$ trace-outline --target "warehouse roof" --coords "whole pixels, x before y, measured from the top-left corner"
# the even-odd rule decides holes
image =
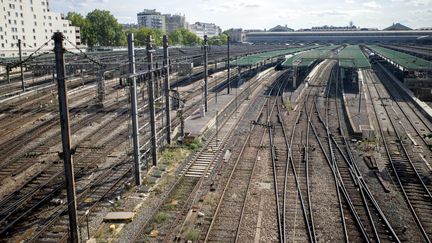
[[[391,60],[404,68],[410,70],[432,70],[432,62],[404,53],[375,45],[371,45],[367,46],[377,54]]]

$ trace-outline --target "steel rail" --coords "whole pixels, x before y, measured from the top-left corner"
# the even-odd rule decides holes
[[[431,241],[420,219],[417,214],[415,209],[411,202],[411,199],[409,198],[395,165],[388,145],[386,139],[385,135],[380,122],[378,122],[380,132],[386,152],[386,154],[390,162],[392,169],[400,187],[408,206],[415,221],[423,237],[426,242],[431,242]],[[410,158],[407,154],[406,148],[403,144],[400,139],[399,133],[397,131],[392,119],[389,119],[396,134],[399,139],[399,143],[403,150],[410,163],[410,166],[413,166],[412,162]],[[378,113],[373,105],[374,113],[378,120]],[[418,178],[423,186],[424,188],[425,186],[423,181],[419,176]],[[371,98],[371,92],[368,87],[368,93]],[[387,110],[384,105],[387,116],[390,117]],[[372,76],[368,73],[367,73],[370,79],[373,80]],[[377,84],[373,83],[375,88],[376,90],[376,85]],[[418,177],[418,172],[414,169],[417,175]],[[430,191],[429,193],[429,198],[431,198]],[[379,93],[377,94],[381,97]]]
[[[234,164],[233,168],[228,178],[219,200],[211,221],[210,225],[208,229],[205,237],[204,242],[209,242],[210,234],[215,224],[215,222],[219,212],[226,193],[233,177],[237,167],[243,156],[243,154],[253,131],[253,127],[251,131],[247,136],[240,151],[240,153]],[[241,223],[244,213],[244,207],[247,197],[251,180],[255,169],[258,156],[255,156],[253,163],[252,171],[249,177],[246,189],[245,197],[240,216],[240,221],[236,230],[235,238],[234,242],[238,242],[239,235],[240,231]],[[257,115],[255,120],[259,119],[262,114],[264,109],[264,105],[263,105]],[[263,132],[259,142],[260,147],[263,143],[265,132]],[[257,150],[257,154],[260,152]]]

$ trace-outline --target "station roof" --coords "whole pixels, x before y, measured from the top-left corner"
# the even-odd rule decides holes
[[[361,69],[370,68],[370,64],[368,60],[364,55],[358,45],[348,45],[338,54],[339,62],[339,66],[345,68],[359,68]]]
[[[338,46],[331,45],[329,46],[324,46],[311,50],[300,53],[289,58],[284,62],[283,61],[282,66],[288,67],[293,65],[296,61],[298,67],[307,67],[314,63],[316,60],[321,59],[325,59],[328,55],[330,51],[338,47]]]
[[[288,49],[275,51],[271,51],[255,54],[242,57],[230,63],[233,65],[236,66],[246,66],[255,65],[267,59],[276,57],[281,56],[283,56],[303,51],[312,49],[318,47],[316,46],[306,46],[304,47],[290,48]]]
[[[375,45],[368,45],[367,47],[369,48],[376,53],[389,59],[406,69],[411,70],[431,70],[432,68],[432,62],[404,53],[386,48]]]

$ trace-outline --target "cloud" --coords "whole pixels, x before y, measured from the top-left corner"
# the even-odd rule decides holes
[[[246,4],[248,5],[244,5],[244,7],[249,8],[257,8],[261,6],[258,4]]]
[[[369,2],[363,3],[363,6],[370,8],[376,8],[374,9],[382,8],[382,6],[374,1]]]
[[[108,0],[51,0],[50,5],[51,11],[67,13],[69,11],[74,11],[85,15],[96,8],[109,10],[123,23],[134,23],[136,19],[136,14],[143,9],[156,9],[161,12],[174,14],[178,13],[185,14],[187,22],[193,23],[197,21],[215,23],[225,29],[234,27],[248,29],[263,29],[286,23],[290,27],[296,29],[322,25],[345,26],[352,19],[356,25],[371,27],[384,28],[394,22],[404,22],[401,20],[411,20],[410,27],[416,28],[432,25],[432,14],[426,9],[432,9],[432,0],[368,0],[364,1],[356,0],[344,0],[340,1],[334,0],[323,1],[313,0],[275,0],[271,1],[259,0],[241,0],[237,1],[227,0],[212,1],[208,0],[178,0],[160,1],[124,0],[120,1]]]

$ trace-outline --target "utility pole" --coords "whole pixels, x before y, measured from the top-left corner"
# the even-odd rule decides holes
[[[22,87],[22,91],[25,91],[24,76],[23,70],[22,57],[21,41],[19,38],[18,42],[19,54],[20,69],[21,77]]]
[[[241,73],[241,68],[239,65],[237,66],[238,70],[238,77],[237,86],[235,90],[235,115],[237,114],[238,108],[238,90],[240,86],[241,78],[242,80]],[[238,64],[238,60],[237,63]]]
[[[128,36],[128,45],[129,67],[129,75],[133,75],[129,83],[130,87],[131,101],[131,113],[133,134],[132,136],[133,142],[134,166],[135,178],[135,182],[137,186],[142,184],[142,181],[140,173],[141,172],[140,165],[139,135],[138,122],[137,99],[137,87],[135,73],[136,72],[135,67],[135,61],[134,40],[134,36],[131,32]]]
[[[168,36],[164,34],[163,38],[164,58],[164,67],[166,72],[165,75],[165,103],[166,123],[166,131],[167,143],[171,145],[171,125],[170,104],[170,77],[169,79],[170,72],[169,59],[168,40]]]
[[[8,84],[10,84],[10,68],[8,64],[6,67],[6,76]]]
[[[69,220],[70,242],[76,243],[79,242],[79,238],[77,222],[77,208],[75,190],[73,162],[71,152],[70,128],[69,121],[69,116],[67,94],[67,87],[65,81],[65,66],[64,59],[63,34],[60,32],[56,32],[53,37],[55,44],[54,50],[55,54],[56,67],[59,105],[60,113],[61,130],[63,153],[64,167],[66,183]]]
[[[217,109],[216,114],[216,122],[215,120],[216,126],[216,146],[218,146],[218,138],[219,126],[218,119],[219,115],[219,111]]]
[[[208,112],[208,65],[208,39],[207,35],[204,35],[204,83],[204,100],[205,112]]]
[[[230,94],[231,85],[230,76],[230,38],[228,35],[227,40],[227,62],[228,66],[227,77],[228,83],[227,90],[227,94]]]
[[[151,140],[152,146],[151,150],[152,152],[152,156],[153,166],[157,166],[157,141],[155,113],[154,94],[154,84],[153,61],[153,54],[154,50],[152,48],[152,39],[151,35],[148,35],[147,38],[147,48],[146,46],[147,53],[148,71],[150,72],[150,76],[148,88],[149,98],[150,123],[151,127]]]
[[[103,68],[99,66],[97,72],[97,87],[98,99],[99,103],[103,108],[103,103],[105,99],[105,90],[104,75],[104,71],[101,69]]]

